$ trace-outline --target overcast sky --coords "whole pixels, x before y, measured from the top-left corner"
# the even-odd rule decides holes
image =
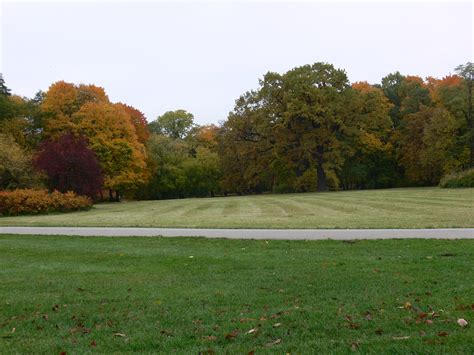
[[[145,113],[149,121],[168,110],[185,109],[193,113],[197,123],[216,123],[225,118],[240,94],[258,86],[258,80],[267,71],[283,72],[296,66],[320,61],[329,62],[346,70],[351,81],[366,80],[374,84],[387,74],[397,70],[404,74],[443,76],[450,73],[456,65],[473,60],[473,2],[412,3],[338,2],[245,2],[228,3],[207,2],[197,3],[134,2],[40,3],[1,2],[1,69],[7,84],[15,94],[31,97],[40,89],[45,91],[51,83],[60,80],[77,83],[91,83],[104,87],[113,102],[121,101],[136,107]]]

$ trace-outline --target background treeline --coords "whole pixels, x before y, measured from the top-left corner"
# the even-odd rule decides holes
[[[50,191],[74,191],[79,194],[118,200],[123,193],[135,198],[152,199],[271,192],[297,192],[336,189],[354,189],[435,185],[445,176],[452,176],[474,166],[474,141],[472,111],[472,87],[474,67],[471,62],[456,68],[456,74],[439,79],[430,77],[404,76],[397,72],[385,76],[379,84],[372,85],[365,82],[349,83],[346,72],[325,63],[317,63],[292,69],[283,74],[269,72],[261,80],[257,90],[247,92],[240,97],[226,120],[218,125],[197,126],[191,113],[181,110],[167,112],[149,123],[138,109],[122,103],[112,103],[102,88],[90,85],[57,82],[31,99],[13,95],[0,77],[0,189],[9,190],[17,188],[48,187]]]

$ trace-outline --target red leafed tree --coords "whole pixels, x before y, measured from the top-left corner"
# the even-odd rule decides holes
[[[101,169],[95,153],[89,148],[85,139],[81,137],[75,137],[72,133],[67,133],[54,140],[49,140],[42,143],[38,153],[34,160],[34,164],[37,169],[45,172],[48,177],[48,186],[50,190],[58,190],[61,192],[73,191],[80,195],[84,195],[94,197],[100,192],[103,181],[103,177]]]

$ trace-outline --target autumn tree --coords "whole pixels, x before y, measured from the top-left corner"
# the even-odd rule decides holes
[[[85,195],[95,198],[100,191],[103,183],[103,178],[101,169],[95,153],[88,147],[86,139],[82,137],[75,137],[71,132],[58,137],[57,139],[44,141],[40,146],[39,151],[33,163],[37,169],[46,173],[47,177],[47,183],[50,191],[57,190],[61,192],[73,191],[80,195]]]
[[[125,105],[111,103],[102,88],[92,85],[76,85],[60,81],[51,85],[40,105],[45,116],[44,133],[45,138],[55,138],[64,133],[69,133],[86,138],[89,146],[97,156],[104,175],[104,187],[110,190],[110,196],[112,200],[112,190],[116,191],[114,200],[118,200],[120,195],[119,191],[136,188],[145,182],[147,178],[145,146],[139,141],[134,122],[139,125],[139,111]],[[144,130],[139,132],[144,140],[146,134]]]
[[[467,97],[467,101],[465,109],[465,115],[467,123],[467,130],[466,137],[468,142],[470,155],[470,167],[474,167],[474,121],[472,113],[473,100],[472,99],[472,90],[474,78],[474,63],[470,62],[456,67],[456,73],[464,79],[464,83],[466,88]]]
[[[348,136],[348,144],[351,148],[346,151],[346,158],[339,175],[345,189],[358,188],[369,188],[386,187],[393,183],[394,160],[393,155],[393,149],[390,139],[391,130],[393,125],[390,115],[390,111],[393,106],[380,88],[376,87],[365,82],[352,83],[352,91],[348,104],[352,108],[347,120],[348,129],[353,131]]]
[[[146,156],[145,147],[139,142],[129,115],[122,106],[105,102],[86,102],[71,118],[76,126],[76,132],[88,139],[89,147],[94,151],[98,158],[104,175],[104,188],[117,191],[115,199],[119,199],[119,191],[137,188],[147,180],[146,169]]]
[[[135,129],[135,132],[140,143],[145,144],[149,138],[150,134],[147,121],[143,113],[137,109],[131,106],[121,103],[116,104],[124,109],[130,117],[133,125]]]
[[[405,167],[407,177],[412,184],[423,185],[430,185],[437,184],[443,175],[457,169],[459,165],[458,157],[453,154],[454,142],[453,138],[457,129],[457,123],[453,116],[444,108],[423,107],[420,111],[406,116],[407,123],[403,130],[401,145],[401,163]]]
[[[33,187],[39,185],[39,179],[33,168],[31,154],[16,143],[13,138],[3,134],[0,134],[0,190],[6,189],[25,188]]]

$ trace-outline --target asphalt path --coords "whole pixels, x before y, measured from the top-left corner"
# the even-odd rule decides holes
[[[374,239],[411,239],[415,238],[426,239],[474,239],[474,228],[425,229],[203,229],[181,228],[126,228],[104,227],[0,227],[0,234],[55,235],[81,236],[88,237],[100,236],[109,237],[195,237],[241,239],[288,240],[324,240],[328,239],[341,240]]]

